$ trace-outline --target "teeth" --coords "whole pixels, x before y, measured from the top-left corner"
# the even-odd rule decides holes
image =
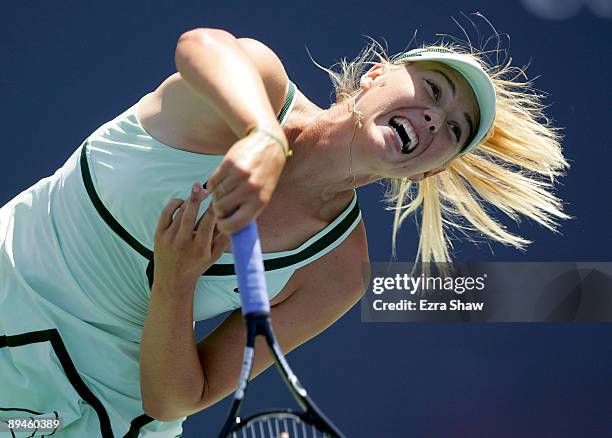
[[[403,141],[400,136],[398,132],[397,133],[396,129],[393,129],[393,131],[395,135],[398,140],[400,145],[402,145],[402,151],[404,147],[403,145]]]
[[[418,138],[409,121],[403,117],[399,116],[396,116],[391,119],[396,123],[400,124],[405,130],[409,138],[409,142],[402,148],[402,152],[406,153],[410,153],[415,149],[418,144]],[[400,137],[400,143],[404,144],[402,143]],[[398,134],[396,131],[396,137]]]

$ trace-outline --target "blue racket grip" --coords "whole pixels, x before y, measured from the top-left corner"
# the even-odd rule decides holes
[[[231,241],[234,259],[234,263],[242,305],[242,311],[243,315],[254,313],[269,313],[270,309],[260,243],[256,222],[252,221],[240,231],[236,232],[231,235]]]

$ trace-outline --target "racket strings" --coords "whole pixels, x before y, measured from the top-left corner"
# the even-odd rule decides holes
[[[240,428],[232,433],[232,438],[330,438],[329,434],[322,431],[315,426],[305,422],[298,416],[284,413],[277,414],[266,414],[251,419]]]

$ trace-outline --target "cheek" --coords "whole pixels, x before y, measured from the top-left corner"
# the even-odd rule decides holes
[[[427,164],[431,165],[431,169],[444,164],[456,154],[455,146],[448,138],[443,135],[438,134],[430,146],[425,152]]]
[[[374,124],[367,124],[367,130],[362,133],[360,144],[367,150],[366,153],[373,155],[379,159],[383,159],[387,153],[386,148],[387,148],[387,144],[385,136],[385,130],[386,126],[373,123]]]

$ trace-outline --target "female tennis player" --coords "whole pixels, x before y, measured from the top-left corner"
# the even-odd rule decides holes
[[[486,201],[514,219],[523,214],[553,230],[557,219],[566,217],[551,189],[566,165],[556,132],[543,117],[540,99],[509,65],[489,66],[477,52],[454,45],[427,46],[389,57],[373,43],[351,62],[342,61],[339,73],[328,69],[336,91],[336,104],[320,109],[297,89],[274,52],[260,42],[216,29],[195,29],[182,35],[176,47],[177,72],[117,117],[95,130],[55,173],[21,193],[0,209],[0,404],[4,417],[60,417],[63,423],[57,436],[180,436],[183,419],[223,398],[235,388],[244,344],[244,333],[228,235],[257,218],[276,333],[283,350],[288,352],[326,329],[355,304],[366,288],[368,273],[362,270],[368,259],[366,234],[354,189],[379,180],[389,183],[386,198],[395,212],[393,243],[399,226],[410,213],[421,211],[419,261],[449,261],[445,228],[472,229],[495,240],[521,248],[529,242],[509,232],[483,209]],[[194,338],[194,321],[233,311],[215,331],[198,343]],[[256,356],[255,375],[270,365],[270,356]]]

